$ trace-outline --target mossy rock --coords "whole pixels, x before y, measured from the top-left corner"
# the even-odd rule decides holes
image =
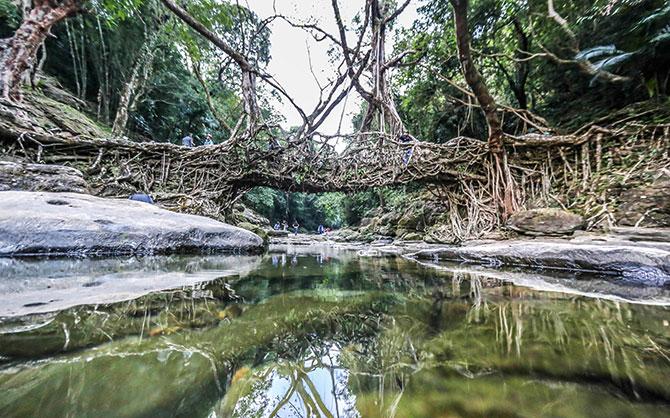
[[[265,246],[269,245],[269,236],[268,231],[260,226],[256,225],[247,222],[243,222],[236,225],[239,227],[247,230],[256,234],[262,239]]]
[[[572,234],[577,230],[582,228],[584,221],[581,216],[565,210],[553,208],[541,208],[537,209],[520,211],[512,215],[507,224],[508,228],[523,234],[534,235],[551,235],[549,236]]]
[[[415,232],[411,232],[406,234],[400,239],[407,241],[422,241],[423,239],[423,235]]]

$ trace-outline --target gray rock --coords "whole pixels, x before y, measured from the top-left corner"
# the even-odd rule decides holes
[[[267,233],[269,237],[285,237],[289,236],[289,231],[270,229],[272,230],[268,230]]]
[[[262,256],[232,255],[181,256],[172,255],[148,257],[80,258],[72,259],[34,258],[29,260],[13,258],[0,258],[0,318],[53,312],[81,305],[107,304],[136,299],[153,292],[196,285],[225,277],[247,274],[260,264]]]
[[[81,172],[73,168],[59,165],[27,164],[5,161],[0,161],[0,191],[36,191],[59,192],[88,193],[88,186]]]
[[[0,256],[37,255],[100,255],[193,253],[260,252],[263,248],[262,239],[251,232],[204,217],[171,212],[149,204],[129,200],[105,199],[87,195],[71,193],[27,192],[5,191],[0,193]]]
[[[422,265],[429,266],[443,271],[447,271],[470,280],[488,280],[493,279],[544,292],[557,292],[584,297],[639,304],[670,306],[670,289],[666,287],[632,285],[619,280],[612,280],[611,276],[599,274],[570,271],[552,271],[549,275],[519,267],[499,269],[488,268],[484,266],[470,265],[465,266],[448,262],[421,262]]]
[[[624,226],[665,227],[670,227],[670,171],[666,170],[662,170],[661,174],[657,177],[653,183],[649,185],[636,187],[626,191],[620,196],[621,203],[617,209],[615,215],[619,225]]]
[[[581,228],[584,222],[582,217],[571,212],[559,209],[549,208],[536,209],[516,212],[509,219],[507,225],[510,229],[523,234],[536,235],[561,235],[570,234]]]
[[[623,277],[630,282],[652,285],[663,286],[670,283],[670,251],[664,249],[638,246],[621,243],[614,244],[602,243],[575,243],[564,241],[522,241],[490,243],[459,247],[450,247],[433,250],[419,251],[411,256],[415,258],[433,260],[455,261],[493,266],[523,266],[540,269],[553,269],[598,272]]]

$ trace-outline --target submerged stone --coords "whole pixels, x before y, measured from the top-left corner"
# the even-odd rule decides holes
[[[251,232],[204,217],[176,213],[143,203],[127,200],[105,199],[87,195],[70,193],[22,192],[6,191],[0,193],[0,256],[55,255],[106,255],[139,254],[258,252],[263,250],[263,240]]]

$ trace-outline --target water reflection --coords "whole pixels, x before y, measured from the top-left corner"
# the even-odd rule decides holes
[[[542,291],[509,283],[502,274],[431,268],[399,257],[375,258],[327,249],[281,248],[258,260],[251,271],[210,281],[205,274],[198,285],[157,292],[121,303],[75,307],[52,314],[4,320],[0,338],[0,417],[28,416],[353,417],[519,416],[657,416],[669,414],[670,390],[665,383],[670,371],[669,308],[641,303],[634,304],[571,293]],[[184,263],[174,269],[182,272]]]

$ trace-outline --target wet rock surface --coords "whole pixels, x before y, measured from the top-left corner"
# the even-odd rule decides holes
[[[663,246],[641,245],[621,241],[603,242],[584,240],[577,242],[565,241],[519,240],[493,243],[477,243],[460,247],[449,247],[420,251],[410,256],[415,258],[439,261],[452,261],[492,266],[522,266],[538,269],[550,269],[597,272],[621,277],[628,282],[656,286],[667,286],[670,282],[670,251]]]
[[[83,194],[66,193],[27,192],[0,191],[0,256],[55,255],[74,255],[78,256],[101,255],[198,253],[259,252],[263,250],[263,240],[251,232],[204,217],[174,213],[149,204],[127,200],[105,199]]]
[[[131,300],[156,291],[192,286],[221,278],[244,275],[256,268],[260,261],[260,256],[230,255],[213,255],[209,256],[163,256],[149,257],[32,259],[0,258],[0,318],[52,312],[75,306],[105,304]]]
[[[547,235],[551,236],[571,234],[582,227],[584,222],[582,217],[571,212],[559,209],[549,208],[536,209],[521,211],[517,212],[511,216],[507,224],[508,228],[520,233],[530,235]]]
[[[73,168],[59,165],[29,164],[6,161],[0,161],[0,191],[36,191],[59,192],[88,193],[88,186],[81,172]]]

